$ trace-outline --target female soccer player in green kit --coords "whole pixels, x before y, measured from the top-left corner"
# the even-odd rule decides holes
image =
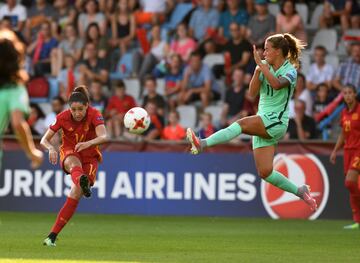
[[[192,129],[187,128],[187,138],[191,144],[191,154],[199,154],[204,148],[227,142],[233,139],[243,133],[253,136],[253,150],[256,167],[259,175],[267,182],[283,190],[294,194],[306,202],[312,210],[317,210],[317,205],[315,199],[311,198],[309,186],[305,185],[299,187],[294,184],[279,172],[273,169],[273,162],[275,151],[275,147],[279,140],[285,135],[288,125],[289,106],[288,105],[296,84],[297,74],[296,68],[298,67],[300,54],[305,45],[299,40],[290,34],[275,34],[268,37],[265,42],[265,60],[262,61],[254,45],[253,50],[254,59],[257,65],[249,87],[249,92],[251,96],[256,97],[259,93],[260,95],[257,115],[247,117],[240,119],[224,129],[220,130],[207,138],[203,139],[198,138]]]
[[[22,69],[25,58],[25,46],[18,39],[14,32],[3,28],[0,32],[0,134],[1,136],[10,122],[21,146],[24,150],[27,156],[31,161],[31,167],[34,169],[40,166],[43,160],[43,153],[35,147],[29,126],[24,118],[25,114],[29,113],[29,98],[24,84],[28,78],[27,73]],[[2,152],[0,143],[0,170],[1,168],[1,158]]]

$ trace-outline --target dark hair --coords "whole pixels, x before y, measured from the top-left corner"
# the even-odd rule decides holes
[[[88,3],[93,2],[95,3],[96,7],[96,12],[99,12],[99,5],[98,1],[94,0],[88,0],[84,2],[83,9],[85,10],[85,14],[87,12],[86,7]]]
[[[14,32],[7,29],[2,29],[4,30],[0,30],[0,87],[8,83],[24,83],[28,79],[28,75],[22,68],[24,62],[25,56],[25,47],[21,41],[18,38]]]
[[[348,88],[352,89],[355,94],[357,94],[357,90],[355,86],[351,84],[348,84],[344,86],[343,89]]]
[[[202,56],[201,52],[197,50],[195,50],[191,52],[190,57],[192,57],[196,56],[201,58]]]
[[[90,38],[90,31],[92,27],[95,27],[97,29],[98,33],[98,38],[102,37],[101,36],[100,29],[99,25],[95,22],[93,22],[89,24],[86,30],[86,42],[90,42],[94,41]]]
[[[60,104],[63,105],[65,104],[65,102],[63,98],[59,96],[56,96],[52,98],[52,101],[59,101]]]
[[[291,2],[293,6],[294,12],[293,10],[293,14],[297,14],[297,11],[295,7],[295,1],[293,0],[286,0],[282,1],[282,2],[280,6],[280,12],[284,15],[285,15],[284,8],[284,7],[286,3],[287,2]]]
[[[74,102],[79,102],[85,105],[89,103],[90,99],[89,93],[85,85],[81,85],[76,87],[75,87],[69,98],[69,102],[68,100],[69,105]]]
[[[150,75],[146,75],[144,79],[144,83],[148,82],[146,81],[151,81],[156,84],[156,78],[154,76]]]
[[[317,92],[320,88],[320,87],[325,86],[328,90],[329,88],[329,86],[324,82],[320,82],[322,83],[317,84],[316,89]]]
[[[288,59],[293,64],[295,68],[299,68],[299,61],[301,53],[301,50],[305,48],[306,44],[302,41],[298,39],[291,34],[287,33],[283,34],[277,34],[270,36],[265,40],[268,41],[272,44],[272,47],[276,49],[281,49],[283,56]]]
[[[319,45],[315,47],[315,50],[320,50],[324,52],[326,56],[327,53],[327,50],[324,46],[320,45]]]
[[[38,119],[42,119],[46,117],[43,111],[38,104],[34,103],[30,103],[30,108],[31,108],[35,109],[36,113],[37,111]]]
[[[117,80],[112,83],[114,88],[121,88],[126,89],[125,83],[121,80]]]
[[[172,110],[169,112],[169,116],[172,112],[173,113],[176,115],[177,119],[180,119],[180,115],[178,111],[176,110]]]

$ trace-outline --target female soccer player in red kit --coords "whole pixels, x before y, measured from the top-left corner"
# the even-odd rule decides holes
[[[102,157],[97,146],[107,141],[107,135],[103,117],[99,111],[89,105],[89,97],[87,89],[83,85],[75,88],[69,98],[69,104],[70,108],[57,115],[56,120],[49,128],[41,140],[41,145],[49,151],[49,160],[53,165],[57,164],[58,158],[58,153],[54,147],[50,142],[51,139],[58,130],[62,129],[62,144],[60,147],[60,164],[65,173],[70,174],[73,182],[69,195],[64,205],[60,211],[48,237],[44,241],[44,245],[51,246],[55,246],[55,241],[58,234],[73,215],[82,196],[91,197],[91,192],[90,187],[94,184],[98,165]]]
[[[346,107],[341,114],[340,124],[342,128],[341,132],[338,137],[337,142],[330,157],[330,161],[335,165],[336,156],[336,152],[344,145],[344,163],[345,185],[348,189],[350,193],[350,204],[352,209],[354,224],[344,226],[344,229],[359,229],[360,219],[360,191],[358,181],[360,170],[360,105],[356,99],[356,87],[349,85],[344,87],[342,91]]]

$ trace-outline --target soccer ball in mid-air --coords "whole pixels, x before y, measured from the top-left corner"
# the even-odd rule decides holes
[[[137,134],[141,134],[146,131],[149,127],[151,120],[150,122],[150,117],[146,110],[140,107],[134,107],[127,112],[124,117],[124,127],[128,129],[130,133]]]

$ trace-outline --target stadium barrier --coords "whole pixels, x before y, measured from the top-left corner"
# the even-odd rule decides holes
[[[250,143],[222,145],[218,147],[211,148],[209,152],[196,156],[187,154],[187,145],[182,143],[147,142],[112,142],[104,147],[104,161],[100,166],[92,198],[81,202],[78,211],[88,213],[96,213],[158,215],[226,216],[243,217],[300,218],[308,219],[325,218],[351,218],[347,192],[343,184],[344,179],[342,163],[343,159],[340,155],[335,166],[329,163],[329,157],[333,144],[321,142],[288,142],[279,144],[274,163],[275,168],[282,172],[297,184],[309,184],[319,204],[318,212],[312,213],[306,205],[295,196],[278,190],[259,179],[254,163]],[[3,144],[4,153],[0,181],[0,210],[15,211],[57,212],[62,205],[71,185],[71,177],[64,175],[59,166],[52,166],[46,160],[40,169],[34,171],[30,169],[28,161],[15,140],[5,140]]]

